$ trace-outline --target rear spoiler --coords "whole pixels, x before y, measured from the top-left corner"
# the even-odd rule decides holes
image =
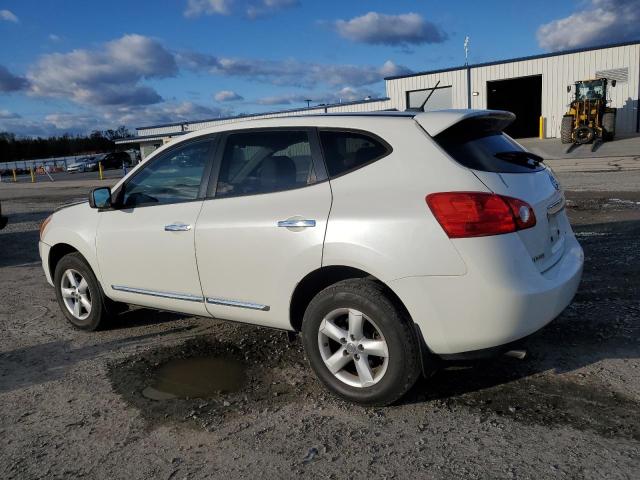
[[[475,131],[496,132],[501,131],[513,122],[516,117],[513,113],[505,111],[493,110],[469,110],[446,110],[421,113],[415,115],[414,119],[430,136],[435,136],[462,122],[465,124],[473,124]]]

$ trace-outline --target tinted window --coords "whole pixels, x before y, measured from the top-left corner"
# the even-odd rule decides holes
[[[324,155],[328,171],[330,177],[334,177],[355,169],[380,158],[390,153],[390,148],[383,144],[379,141],[367,135],[359,133],[346,131],[320,131],[320,137]]]
[[[306,186],[315,182],[315,176],[312,164],[311,149],[308,134],[303,131],[257,131],[232,134],[227,137],[216,192],[217,197],[259,194],[285,190]]]
[[[456,161],[466,167],[477,170],[501,173],[528,173],[541,170],[543,166],[527,158],[525,154],[504,155],[505,153],[526,152],[522,147],[507,135],[502,133],[502,129],[510,123],[501,120],[483,119],[470,119],[458,123],[434,137],[438,144]]]
[[[167,152],[147,165],[126,184],[124,195],[124,205],[128,207],[150,204],[166,204],[197,199],[204,169],[209,157],[210,141],[204,141],[183,146]]]

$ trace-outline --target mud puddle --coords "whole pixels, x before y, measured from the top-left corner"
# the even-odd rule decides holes
[[[245,368],[242,363],[232,358],[210,356],[181,359],[173,359],[161,366],[156,374],[154,383],[143,390],[142,395],[149,399],[159,401],[178,398],[206,398],[220,394],[236,392],[241,389],[246,379]]]
[[[284,334],[246,327],[238,330],[242,336],[236,339],[232,334],[228,343],[205,337],[190,340],[181,345],[162,347],[110,364],[108,368],[112,388],[127,402],[138,409],[150,424],[169,421],[194,422],[201,428],[212,430],[227,418],[278,409],[281,404],[294,400],[301,401],[310,398],[318,387],[316,381],[310,381],[310,372],[304,363],[304,357],[299,344],[288,344]]]

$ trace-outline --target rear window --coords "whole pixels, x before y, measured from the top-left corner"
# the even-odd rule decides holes
[[[437,143],[455,160],[460,164],[471,169],[490,172],[503,173],[530,173],[544,169],[543,165],[518,154],[508,155],[513,152],[527,152],[519,144],[501,131],[505,124],[498,122],[492,123],[486,119],[467,119],[453,126],[434,137]]]
[[[378,139],[363,133],[348,131],[321,130],[319,133],[325,160],[329,176],[332,178],[354,170],[381,158],[387,155],[391,152],[391,147],[387,144]]]

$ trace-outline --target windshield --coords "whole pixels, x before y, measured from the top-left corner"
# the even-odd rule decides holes
[[[576,96],[577,100],[595,100],[603,98],[604,94],[604,85],[600,82],[584,82],[576,85]]]

